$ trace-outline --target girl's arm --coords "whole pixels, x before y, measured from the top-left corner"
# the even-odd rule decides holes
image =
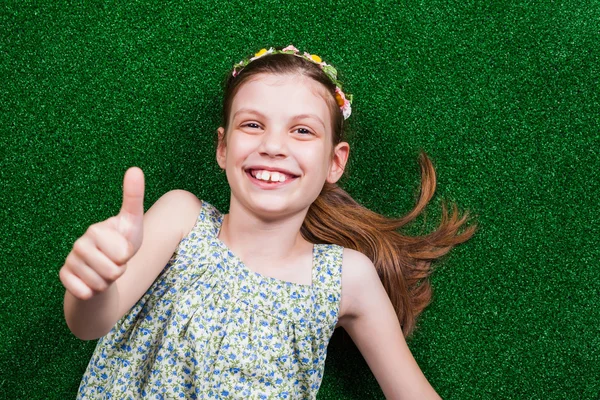
[[[440,399],[419,368],[407,345],[396,314],[371,260],[361,253],[350,249],[344,249],[344,255],[342,281],[342,298],[340,316],[338,324],[348,332],[369,366],[387,399],[399,400],[404,399]]]
[[[139,249],[126,264],[124,273],[110,285],[106,291],[96,293],[90,298],[85,300],[77,297],[67,289],[64,300],[64,313],[67,324],[74,335],[83,340],[93,340],[105,335],[135,304],[149,288],[168,262],[181,239],[193,228],[201,207],[200,201],[192,193],[181,190],[173,190],[163,195],[143,216],[143,239]],[[61,279],[68,275],[63,275],[65,266],[61,270]]]

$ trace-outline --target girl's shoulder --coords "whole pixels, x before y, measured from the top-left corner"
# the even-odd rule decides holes
[[[343,250],[342,273],[342,285],[345,283],[350,283],[360,282],[360,280],[369,277],[373,278],[376,273],[375,267],[372,261],[366,255],[359,251],[344,247]]]
[[[180,228],[180,239],[186,236],[195,226],[197,219],[203,208],[207,203],[198,198],[196,195],[188,191],[179,189],[175,189],[165,193],[155,204],[162,203],[167,203],[164,205],[173,210],[172,217],[176,219],[173,223]]]
[[[341,296],[341,300],[339,316],[340,321],[338,325],[342,325],[344,321],[354,316],[357,304],[360,301],[361,293],[365,289],[366,285],[381,284],[380,279],[373,263],[366,255],[356,250],[344,247],[343,250]]]

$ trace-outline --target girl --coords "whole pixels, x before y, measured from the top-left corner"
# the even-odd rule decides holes
[[[116,216],[91,226],[75,243],[58,275],[66,289],[64,307],[66,321],[73,334],[84,340],[100,338],[80,385],[78,398],[192,398],[302,399],[315,398],[321,382],[328,343],[336,327],[344,327],[358,347],[388,399],[439,399],[410,354],[404,338],[414,329],[415,319],[430,300],[430,263],[473,235],[474,225],[457,235],[467,216],[458,220],[456,209],[449,219],[444,206],[440,229],[424,237],[406,237],[395,231],[415,218],[430,200],[435,187],[435,172],[426,155],[420,157],[423,179],[420,201],[412,212],[400,219],[388,219],[360,206],[335,183],[342,177],[349,153],[349,144],[343,141],[344,120],[351,114],[351,96],[343,92],[335,69],[317,57],[291,47],[264,50],[236,65],[225,86],[222,126],[218,128],[217,163],[225,171],[231,190],[229,214],[225,215],[187,191],[176,190],[166,193],[144,214],[143,210],[144,178],[140,168],[129,168],[124,178],[122,211]]]

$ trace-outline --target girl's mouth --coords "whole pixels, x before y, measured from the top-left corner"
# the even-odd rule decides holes
[[[298,176],[293,176],[282,173],[276,171],[256,170],[249,169],[245,171],[251,182],[260,187],[268,189],[272,188],[276,188],[284,186],[295,180]]]

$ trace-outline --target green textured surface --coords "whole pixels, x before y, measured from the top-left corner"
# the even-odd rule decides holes
[[[361,203],[381,213],[400,216],[412,208],[419,182],[417,153],[421,147],[430,155],[438,172],[438,189],[426,215],[411,228],[414,233],[433,228],[439,219],[441,199],[452,200],[479,216],[477,236],[442,260],[433,279],[434,297],[409,345],[426,376],[444,399],[598,399],[600,395],[600,261],[598,222],[600,147],[600,3],[596,1],[536,2],[476,2],[462,1],[394,2],[270,1],[108,2],[85,6],[68,2],[4,2],[0,7],[0,180],[1,252],[0,399],[73,399],[95,342],[82,342],[69,333],[62,314],[63,289],[57,274],[74,241],[92,224],[119,212],[122,177],[128,166],[140,166],[146,174],[146,209],[167,190],[187,189],[226,212],[229,188],[214,159],[213,135],[219,123],[221,82],[233,64],[262,47],[291,44],[319,55],[338,68],[345,90],[354,95],[350,171],[344,187]],[[384,398],[377,384],[358,352],[331,345],[319,399]]]

